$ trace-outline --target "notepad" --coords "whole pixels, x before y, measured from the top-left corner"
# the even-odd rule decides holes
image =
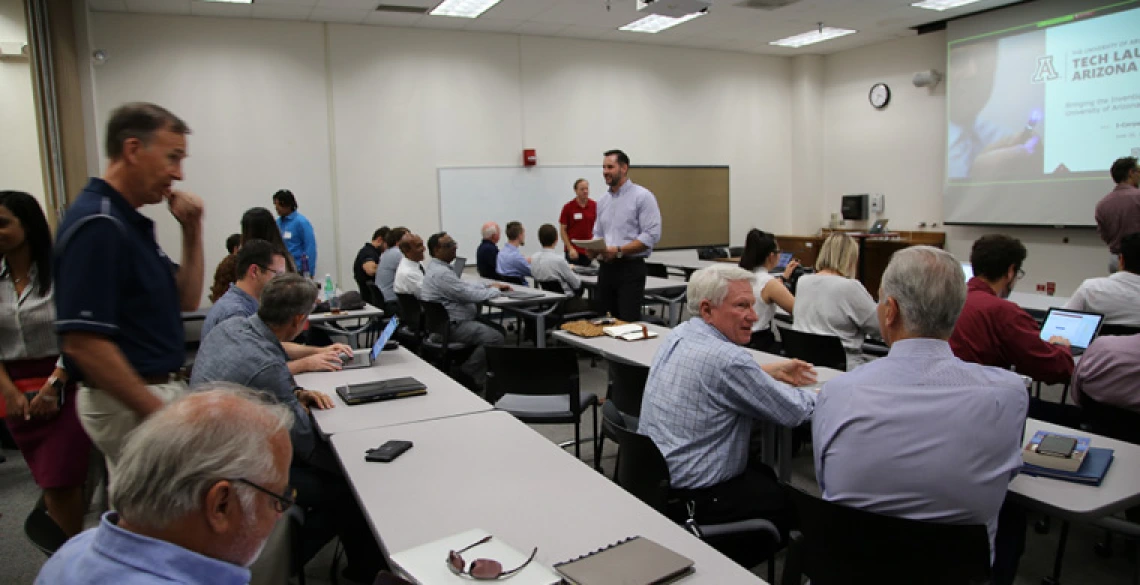
[[[617,325],[603,328],[603,332],[609,336],[628,341],[632,341],[657,337],[657,333],[640,324],[628,324],[624,325]]]
[[[596,238],[587,240],[573,239],[571,240],[572,244],[586,250],[602,251],[607,248],[607,244],[604,238]]]
[[[693,572],[693,561],[647,538],[635,536],[577,558],[553,565],[555,569],[573,585],[654,585],[670,583]]]

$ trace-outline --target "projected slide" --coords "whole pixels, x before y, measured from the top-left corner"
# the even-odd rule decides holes
[[[1095,202],[1113,187],[1107,171],[1115,159],[1126,156],[1140,156],[1140,4],[1134,1],[1063,16],[950,42],[948,54],[947,116],[946,221],[953,223],[1014,223],[1056,225],[1092,225]]]

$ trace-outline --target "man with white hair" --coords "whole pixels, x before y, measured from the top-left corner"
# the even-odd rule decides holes
[[[481,229],[482,241],[478,247],[476,256],[478,273],[483,278],[498,280],[497,263],[499,249],[497,245],[500,239],[500,226],[494,222],[486,222]]]
[[[99,525],[71,539],[48,560],[37,577],[36,584],[112,583],[126,585],[170,583],[224,585],[244,585],[250,581],[249,567],[258,556],[281,514],[293,504],[294,493],[289,486],[289,464],[292,452],[288,433],[294,417],[286,407],[260,402],[254,393],[238,386],[222,385],[182,397],[147,419],[127,438],[110,491],[111,511],[104,514]]]
[[[1029,399],[1022,378],[1009,370],[966,362],[955,356],[948,342],[966,300],[967,288],[960,264],[948,252],[928,246],[916,246],[896,252],[883,275],[877,310],[882,335],[890,348],[889,355],[829,381],[821,392],[813,421],[813,440],[816,474],[825,499],[848,506],[897,517],[954,524],[987,524],[992,547],[1008,485],[1020,468],[1022,431]]]
[[[750,341],[752,325],[759,319],[754,310],[753,273],[735,266],[714,266],[694,272],[687,287],[688,307],[693,317],[670,332],[655,355],[647,380],[638,432],[651,438],[665,457],[675,495],[695,503],[695,519],[701,523],[717,523],[753,518],[771,519],[785,535],[791,523],[786,499],[772,470],[760,462],[748,462],[749,444],[753,419],[785,426],[797,426],[811,417],[815,403],[815,393],[787,385],[805,385],[815,381],[815,372],[811,365],[795,359],[760,366],[745,345]],[[722,551],[742,564],[753,565],[760,559],[743,560],[739,554]]]

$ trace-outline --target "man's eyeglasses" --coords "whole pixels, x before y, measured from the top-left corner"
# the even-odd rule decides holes
[[[251,481],[241,478],[229,480],[231,481],[244,484],[273,498],[273,506],[278,513],[284,513],[295,504],[297,495],[296,489],[288,485],[285,491],[287,495],[278,494]]]
[[[494,580],[507,578],[517,573],[527,566],[536,557],[537,547],[535,547],[527,560],[517,568],[504,571],[501,562],[489,559],[477,559],[468,566],[460,554],[491,540],[492,536],[488,535],[482,539],[458,551],[449,551],[447,563],[450,570],[456,575],[469,577],[478,580]]]
[[[262,270],[270,272],[275,276],[283,273],[284,271],[275,269],[267,266],[259,266]]]
[[[1026,274],[1024,270],[1020,269],[1018,269],[1016,273],[1016,278],[1019,280],[1024,278],[1025,274]]]

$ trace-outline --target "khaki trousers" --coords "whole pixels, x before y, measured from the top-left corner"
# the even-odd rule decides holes
[[[103,454],[106,460],[109,481],[115,478],[115,472],[126,436],[141,423],[141,418],[132,410],[106,392],[80,383],[77,395],[77,409],[82,426],[95,445]],[[188,392],[188,387],[184,382],[177,381],[164,384],[148,385],[148,390],[165,403],[169,403]]]

